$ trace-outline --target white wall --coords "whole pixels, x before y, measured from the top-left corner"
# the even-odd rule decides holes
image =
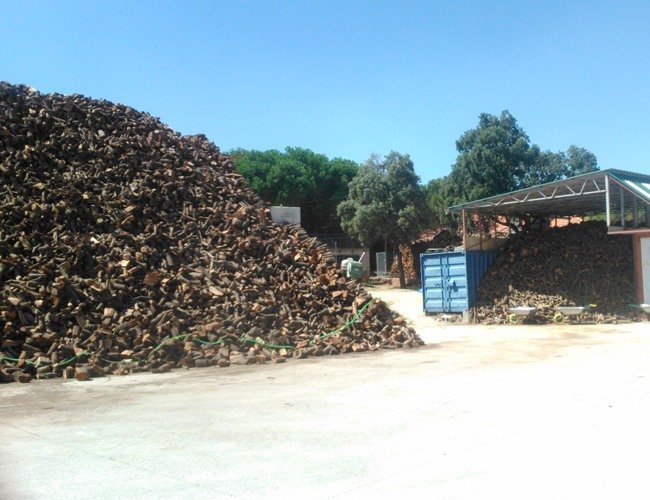
[[[301,225],[301,211],[299,207],[271,206],[271,217],[274,222],[280,224],[290,224]]]
[[[643,303],[650,303],[650,237],[644,237],[640,239],[641,263],[643,290]]]

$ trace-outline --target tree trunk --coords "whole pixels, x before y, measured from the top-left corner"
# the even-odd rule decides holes
[[[401,252],[398,244],[395,244],[394,247],[397,260],[398,273],[400,285],[400,288],[405,288],[406,286],[405,276]]]

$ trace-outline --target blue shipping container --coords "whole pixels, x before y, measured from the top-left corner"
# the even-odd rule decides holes
[[[478,286],[483,276],[497,255],[497,251],[455,251],[453,252],[425,253],[420,255],[420,262],[423,303],[424,312],[438,313],[445,312],[462,312],[467,310],[475,304]]]

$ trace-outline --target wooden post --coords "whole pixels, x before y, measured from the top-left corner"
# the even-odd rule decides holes
[[[462,224],[462,239],[463,249],[465,250],[467,249],[466,224],[466,211],[464,208],[461,210]]]

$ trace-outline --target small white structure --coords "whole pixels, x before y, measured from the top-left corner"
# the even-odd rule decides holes
[[[271,218],[273,222],[280,224],[288,224],[301,225],[301,214],[300,207],[271,206]]]
[[[383,277],[390,276],[390,270],[391,272],[389,261],[389,254],[386,252],[376,252],[376,268],[377,268],[376,272],[377,276]]]

